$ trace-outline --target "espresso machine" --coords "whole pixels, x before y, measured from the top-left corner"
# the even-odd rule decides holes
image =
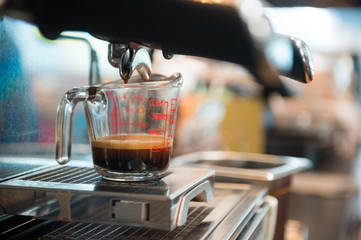
[[[37,239],[120,239],[124,238],[137,239],[273,239],[278,211],[276,198],[270,196],[267,186],[245,182],[240,183],[217,181],[215,177],[224,172],[211,166],[173,164],[158,181],[121,183],[104,180],[94,169],[89,161],[73,160],[67,165],[59,165],[52,159],[45,160],[34,157],[21,157],[7,156],[1,158],[0,192],[1,228],[0,238],[13,239],[26,239],[31,236]],[[0,2],[0,14],[6,17],[17,18],[36,25],[44,37],[51,40],[62,38],[62,31],[81,31],[90,33],[93,37],[109,42],[108,61],[114,67],[119,69],[119,75],[124,82],[128,81],[135,70],[145,82],[151,77],[151,59],[149,53],[153,49],[161,50],[164,58],[171,60],[174,54],[196,56],[239,64],[247,69],[263,87],[264,96],[276,91],[286,97],[292,94],[280,79],[286,78],[305,83],[311,82],[314,72],[311,55],[307,45],[299,39],[274,33],[262,10],[262,3],[254,0],[221,2],[217,1],[143,1],[118,1],[114,0],[98,1],[53,1],[49,0],[35,1],[4,0]],[[266,165],[259,170],[247,172],[233,178],[261,176],[270,181],[277,180],[288,182],[291,174],[309,168],[311,164],[305,159],[279,157],[260,161]],[[96,72],[90,77],[89,86],[97,86],[101,81]],[[246,155],[248,161],[259,161],[259,156]]]

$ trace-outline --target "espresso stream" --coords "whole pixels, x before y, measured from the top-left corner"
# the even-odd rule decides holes
[[[160,171],[164,170],[168,167],[169,163],[171,149],[162,149],[158,152],[153,152],[153,146],[163,146],[164,140],[164,136],[152,136],[144,134],[122,134],[120,135],[113,135],[100,138],[91,141],[92,151],[94,164],[98,166],[112,171],[121,172],[133,172],[156,171]]]

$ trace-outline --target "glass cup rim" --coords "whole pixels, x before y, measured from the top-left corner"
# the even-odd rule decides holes
[[[101,89],[106,90],[124,89],[143,88],[141,89],[148,88],[159,88],[168,87],[166,88],[175,87],[181,87],[183,83],[183,78],[181,73],[175,73],[168,77],[160,74],[153,74],[151,75],[149,80],[146,81],[142,80],[140,76],[135,76],[131,77],[131,78],[127,84],[125,84],[122,79],[121,81],[120,79],[106,83],[100,84],[96,86],[103,88]]]

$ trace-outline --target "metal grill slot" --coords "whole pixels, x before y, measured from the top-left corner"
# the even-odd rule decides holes
[[[78,174],[73,174],[69,176],[65,176],[61,178],[58,179],[58,181],[63,182],[69,183],[70,182],[79,181],[79,179],[85,180],[83,179],[86,178],[88,179],[90,173],[91,174],[94,176],[94,174],[97,174],[91,169],[87,169],[85,168],[80,171],[76,173]]]
[[[33,164],[25,165],[14,163],[0,163],[0,169],[2,169],[2,171],[0,171],[0,180],[3,179],[5,179],[9,177],[21,174],[23,174],[28,171],[41,167],[43,165],[37,164]]]
[[[209,212],[209,208],[203,207],[200,207],[196,208],[190,208],[189,211],[190,212],[188,216],[187,221],[182,227],[177,227],[175,230],[167,232],[165,235],[159,237],[158,239],[162,239],[166,240],[171,239],[182,239],[186,238],[191,231],[200,224],[201,220],[202,220],[207,216]]]
[[[176,240],[186,239],[187,237],[201,222],[212,210],[212,208],[201,206],[199,207],[191,207],[189,210],[189,214],[187,222],[182,226],[177,228],[172,231],[168,231],[156,229],[137,227],[117,226],[102,224],[74,223],[70,223],[58,229],[39,238],[40,240],[53,239],[137,239],[135,240],[144,239],[160,239],[167,240],[178,239]]]
[[[70,182],[75,178],[81,178],[82,175],[83,177],[84,172],[89,172],[89,169],[83,168],[76,168],[78,169],[74,169],[70,172],[68,172],[65,174],[60,176],[56,176],[53,180],[52,178],[45,179],[45,181],[56,182]]]
[[[68,171],[62,171],[57,174],[51,175],[37,181],[54,182],[61,182],[61,180],[69,178],[73,176],[75,176],[79,173],[80,173],[82,169],[80,168],[73,167],[69,167]]]
[[[88,184],[95,183],[99,182],[102,178],[100,175],[93,170],[92,171],[89,175],[83,177],[82,179],[75,180],[71,183],[81,183]]]
[[[125,233],[132,227],[117,226],[119,227],[115,227],[115,229],[109,233],[103,236],[102,238],[105,239],[116,239],[120,237],[121,236],[125,235]]]
[[[97,225],[93,224],[91,225],[87,225],[81,229],[71,234],[70,237],[83,238],[83,239],[90,238],[97,238],[96,236],[108,228],[109,228],[109,226],[103,225]]]
[[[111,226],[108,230],[106,234],[102,237],[99,239],[113,239],[115,235],[116,236],[119,235],[123,231],[123,227],[121,226]]]
[[[129,227],[129,228],[123,235],[123,236],[127,236],[127,238],[136,238],[138,239],[143,236],[143,234],[150,230],[151,229],[136,227]]]
[[[52,177],[58,176],[68,172],[70,171],[69,168],[70,167],[59,167],[45,172],[43,172],[36,174],[32,175],[22,178],[22,180],[35,181],[46,181],[47,178]]]
[[[93,168],[75,167],[71,167],[65,166],[67,167],[61,167],[40,173],[28,176],[21,179],[22,180],[32,181],[51,182],[65,183],[78,184],[86,184],[99,182],[102,178]]]

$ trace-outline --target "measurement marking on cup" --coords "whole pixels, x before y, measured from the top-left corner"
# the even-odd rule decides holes
[[[162,106],[166,103],[169,103],[167,102],[163,99],[150,99],[149,101],[149,105],[152,106]]]
[[[128,97],[127,101],[128,113],[128,132],[130,135],[130,113],[129,115],[130,109],[130,101]]]
[[[159,128],[160,129],[148,129],[147,132],[148,135],[163,135],[161,134],[165,131],[164,130]]]
[[[153,146],[152,152],[159,152],[163,149],[166,149],[167,151],[171,151],[171,143],[174,136],[173,130],[171,126],[175,124],[175,118],[177,109],[176,105],[178,100],[178,98],[173,98],[175,99],[171,99],[171,102],[166,101],[163,99],[150,99],[149,101],[149,105],[152,106],[165,106],[166,112],[165,114],[164,112],[158,113],[151,113],[154,120],[164,120],[165,122],[164,129],[160,128],[150,129],[147,130],[147,134],[150,135],[164,135],[163,146]],[[170,105],[170,109],[168,109],[169,107],[169,103]]]
[[[166,106],[166,112],[167,110],[166,118],[163,120],[167,121],[165,122],[164,133],[165,133],[164,135],[163,150],[166,146],[166,131],[168,126],[166,126],[170,124],[169,123],[167,120],[168,120],[168,109],[169,105],[168,101],[165,102]]]
[[[158,120],[167,120],[168,115],[163,113],[152,113],[152,115],[153,119]]]

